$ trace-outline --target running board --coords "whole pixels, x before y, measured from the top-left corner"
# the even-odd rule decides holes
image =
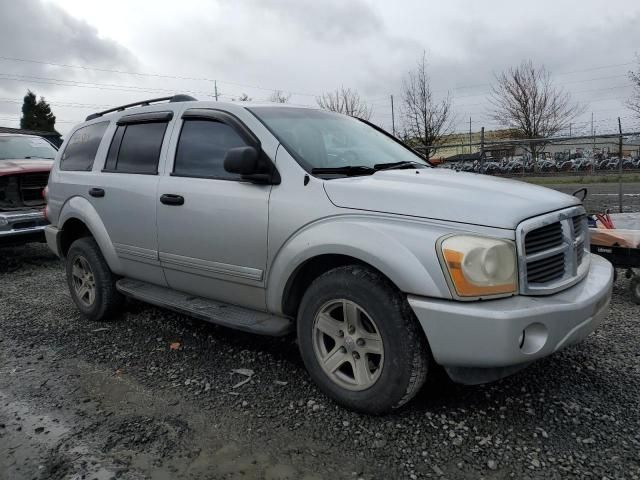
[[[264,312],[244,308],[211,300],[143,282],[129,279],[121,279],[116,282],[116,287],[123,295],[145,302],[227,327],[251,333],[273,336],[282,336],[293,330],[293,324],[291,320]]]

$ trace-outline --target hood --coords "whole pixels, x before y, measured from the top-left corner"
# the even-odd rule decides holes
[[[349,177],[325,181],[325,190],[332,203],[339,207],[396,214],[509,229],[514,229],[524,219],[581,203],[577,198],[551,189],[516,181],[472,173],[457,172],[446,169],[429,168],[417,170],[397,170],[381,171],[369,176]]]
[[[8,159],[6,160],[0,159],[0,176],[10,175],[23,173],[42,172],[50,172],[54,162],[53,160],[37,159],[22,159],[14,160]]]

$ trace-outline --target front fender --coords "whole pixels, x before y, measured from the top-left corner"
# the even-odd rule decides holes
[[[400,219],[394,216],[349,214],[329,217],[310,224],[294,233],[282,246],[272,261],[268,274],[267,289],[267,304],[270,311],[281,313],[283,297],[288,280],[304,262],[319,255],[334,254],[351,256],[374,267],[384,274],[404,293],[439,298],[452,298],[436,254],[436,242],[439,237],[452,231],[451,227],[435,222]]]
[[[63,229],[66,221],[70,219],[77,219],[83,222],[87,227],[96,241],[106,261],[110,268],[114,273],[119,274],[123,271],[121,263],[116,253],[114,246],[100,217],[95,209],[88,200],[80,196],[73,196],[63,206],[59,215],[57,225]]]

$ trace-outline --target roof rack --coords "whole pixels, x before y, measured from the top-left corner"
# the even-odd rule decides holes
[[[85,120],[88,121],[100,117],[106,114],[118,111],[123,111],[128,108],[136,106],[147,106],[151,104],[164,101],[168,101],[170,103],[190,101],[196,101],[197,99],[191,96],[183,94],[176,94],[176,95],[151,99],[145,100],[124,105],[116,107],[106,110],[88,115]]]

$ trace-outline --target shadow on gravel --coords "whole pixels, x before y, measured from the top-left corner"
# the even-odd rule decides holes
[[[168,310],[152,306],[133,299],[127,299],[125,313],[126,319],[120,320],[129,323],[145,316],[155,319],[160,319],[170,317],[175,317],[176,322],[170,330],[175,332],[176,340],[186,337],[199,338],[211,338],[223,345],[247,352],[273,355],[277,359],[292,363],[298,366],[304,367],[299,353],[295,333],[280,337],[263,336],[236,330],[184,315],[176,314]],[[200,348],[206,349],[206,345],[201,345]]]
[[[11,273],[15,272],[24,268],[41,268],[59,264],[59,259],[51,252],[40,244],[27,244],[25,245],[0,247],[0,274]]]

